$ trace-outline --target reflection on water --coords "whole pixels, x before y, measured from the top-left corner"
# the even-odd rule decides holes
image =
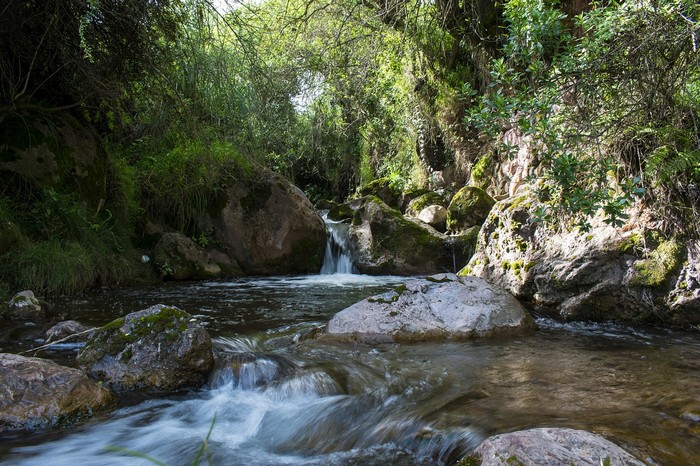
[[[334,313],[361,298],[387,289],[401,279],[396,277],[330,276],[254,279],[194,284],[169,284],[155,289],[102,292],[60,305],[78,320],[101,324],[114,317],[160,302],[177,305],[202,316],[214,338],[219,360],[207,388],[183,396],[125,402],[120,410],[63,432],[0,437],[0,464],[147,464],[151,463],[105,450],[104,446],[119,446],[145,453],[170,465],[191,464],[215,417],[209,444],[213,464],[399,465],[449,463],[495,433],[545,426],[580,428],[602,434],[642,458],[660,464],[700,464],[700,423],[693,422],[688,410],[697,413],[700,391],[700,335],[656,329],[635,330],[621,325],[565,324],[538,318],[541,330],[529,337],[402,345],[339,344],[313,338],[314,332]]]

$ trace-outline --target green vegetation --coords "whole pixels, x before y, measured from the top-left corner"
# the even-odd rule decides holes
[[[218,11],[206,0],[24,2],[11,0],[0,19],[0,81],[0,257],[7,265],[0,273],[0,290],[30,287],[41,293],[77,292],[89,286],[130,282],[143,275],[136,250],[153,246],[149,230],[178,230],[193,238],[207,238],[203,218],[220,207],[225,190],[243,185],[248,191],[243,207],[252,211],[267,199],[255,182],[262,166],[276,170],[306,191],[310,198],[343,201],[353,193],[371,193],[398,207],[405,192],[438,187],[448,196],[469,183],[501,195],[506,181],[498,166],[512,159],[526,142],[532,157],[522,182],[530,186],[534,201],[526,206],[551,227],[588,229],[591,217],[601,211],[609,224],[623,225],[631,205],[641,199],[665,220],[665,231],[698,238],[700,163],[700,38],[700,6],[693,0],[557,2],[547,0],[490,2],[364,2],[313,0],[233,2]]]

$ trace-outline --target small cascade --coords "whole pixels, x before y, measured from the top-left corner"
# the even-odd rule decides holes
[[[358,273],[349,252],[349,225],[344,222],[336,222],[329,219],[325,213],[323,219],[326,224],[327,236],[327,242],[323,265],[319,274],[325,275],[332,274],[347,274]]]

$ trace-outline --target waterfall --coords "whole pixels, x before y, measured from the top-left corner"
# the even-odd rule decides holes
[[[326,225],[327,235],[327,241],[323,264],[320,274],[351,274],[357,272],[349,252],[348,246],[349,242],[349,225],[346,223],[333,221],[327,218],[327,214],[323,214],[323,219]]]

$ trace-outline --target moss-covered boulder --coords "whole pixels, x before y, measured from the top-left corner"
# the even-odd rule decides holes
[[[110,391],[90,379],[83,373],[75,369],[62,366],[47,360],[4,353],[0,355],[0,431],[15,430],[32,430],[69,425],[116,404],[116,400]]]
[[[262,169],[248,180],[241,180],[221,194],[219,205],[200,226],[201,231],[213,231],[215,240],[246,274],[263,275],[305,273],[316,273],[320,270],[325,249],[326,235],[323,221],[303,192],[283,177],[270,171]]]
[[[452,272],[461,264],[465,263],[473,252],[477,231],[473,229],[457,236],[447,236],[438,232],[433,228],[415,219],[407,219],[398,211],[391,208],[373,195],[348,203],[354,211],[350,232],[350,252],[360,273],[377,274],[390,274],[407,275]]]
[[[460,278],[453,274],[440,274],[423,279],[410,281],[390,292],[365,299],[336,314],[328,323],[327,334],[336,338],[380,342],[438,340],[448,338],[459,339],[509,334],[521,334],[531,331],[534,327],[532,320],[523,307],[514,297],[504,290],[475,277]]]
[[[358,197],[374,196],[380,199],[389,206],[396,209],[400,209],[401,205],[402,195],[401,190],[395,187],[390,178],[384,177],[372,181],[369,183],[358,188],[357,193]]]
[[[446,208],[449,204],[443,196],[435,192],[428,192],[410,201],[407,206],[404,214],[409,217],[418,217],[421,212],[427,207],[434,205],[438,205]]]
[[[453,197],[448,207],[447,220],[447,227],[450,232],[461,232],[475,226],[480,226],[485,221],[496,201],[482,189],[472,186],[466,186],[459,190]]]
[[[212,343],[208,332],[186,312],[172,306],[156,305],[144,310],[129,314],[98,329],[78,355],[77,362],[80,368],[93,378],[104,383],[115,391],[146,390],[160,392],[169,392],[189,388],[197,388],[204,384],[213,365]]]

